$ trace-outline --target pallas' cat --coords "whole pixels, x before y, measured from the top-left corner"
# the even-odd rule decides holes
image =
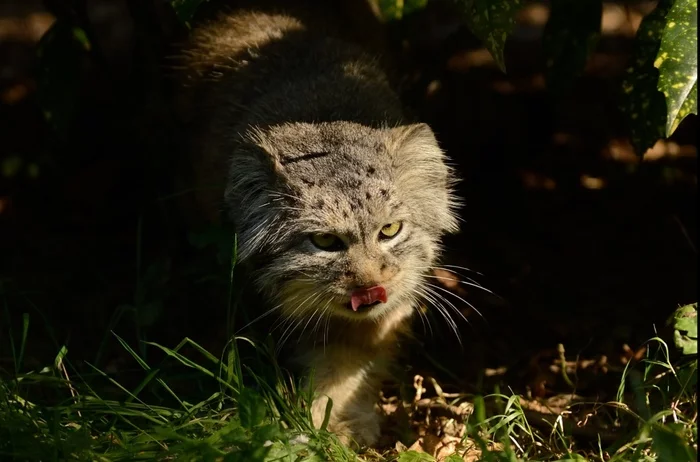
[[[329,396],[333,404],[328,428],[348,442],[371,445],[379,438],[379,417],[374,411],[379,385],[397,349],[397,341],[426,293],[429,274],[439,254],[441,236],[457,230],[452,173],[430,127],[408,120],[376,54],[366,47],[371,32],[362,28],[367,16],[346,11],[343,5],[353,3],[353,9],[364,2],[304,2],[282,0],[226,9],[214,20],[196,23],[179,59],[183,86],[181,94],[189,139],[187,148],[200,211],[214,216],[222,210],[237,232],[239,260],[248,270],[262,302],[259,315],[271,310],[285,322],[276,334],[300,366],[313,371],[316,398],[311,408],[315,426],[322,424]]]

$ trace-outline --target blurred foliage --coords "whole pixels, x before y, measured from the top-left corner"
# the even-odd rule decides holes
[[[645,17],[641,24],[637,33],[631,58],[622,82],[620,102],[620,110],[628,121],[631,138],[637,152],[642,153],[664,135],[664,128],[666,124],[667,115],[663,94],[658,91],[659,72],[654,66],[654,62],[658,53],[668,13],[673,0],[661,0],[654,11]]]
[[[176,14],[179,20],[188,27],[190,27],[190,23],[195,15],[196,11],[200,5],[208,0],[171,0],[170,3]]]
[[[654,66],[659,70],[658,89],[665,94],[667,106],[666,136],[670,136],[674,132],[681,120],[691,113],[697,114],[697,0],[675,0],[672,5],[667,15],[659,50]]]
[[[697,0],[660,0],[657,6],[643,21],[638,31],[630,64],[621,83],[619,109],[627,120],[631,138],[637,152],[641,155],[659,139],[671,136],[682,120],[690,114],[697,114]],[[86,15],[61,14],[42,40],[38,49],[40,60],[39,84],[40,99],[46,120],[57,133],[64,134],[70,125],[78,98],[82,58],[90,49],[89,26],[75,19]],[[602,10],[602,0],[552,0],[551,12],[542,37],[547,87],[556,96],[571,90],[584,68],[599,39]],[[505,51],[507,40],[515,25],[517,14],[523,4],[523,0],[430,0],[434,2],[445,2],[455,8],[473,34],[481,40],[501,70],[506,72]],[[397,21],[426,7],[428,0],[372,0],[382,20]],[[197,10],[206,0],[171,0],[170,4],[181,23],[189,27]]]
[[[68,130],[76,109],[80,91],[83,59],[86,52],[90,50],[90,42],[84,30],[80,27],[70,18],[58,18],[41,39],[37,51],[39,65],[38,96],[44,117],[54,132],[60,136],[65,135]]]
[[[634,52],[621,87],[620,110],[626,117],[631,137],[637,153],[641,155],[659,139],[671,136],[682,120],[690,114],[697,114],[697,0],[661,0],[654,11],[645,18],[636,36]],[[602,13],[602,2],[598,0],[552,0],[550,14],[542,39],[547,87],[556,96],[572,88],[577,77],[581,75],[599,39]],[[449,0],[458,7],[472,33],[482,41],[502,71],[506,70],[504,55],[507,38],[515,24],[515,17],[522,4],[522,0]],[[385,18],[395,19],[403,16],[398,5],[413,7],[414,2],[392,2],[375,0]]]
[[[385,20],[400,20],[403,16],[422,9],[427,5],[428,0],[375,0],[382,18]]]
[[[542,47],[545,60],[545,76],[547,87],[555,94],[571,90],[577,78],[582,74],[588,58],[598,43],[600,35],[602,8],[602,0],[552,0],[549,19],[544,30]]]
[[[674,329],[674,342],[677,348],[685,355],[697,355],[698,328],[697,313],[697,303],[683,306],[677,309],[667,323],[672,325]]]
[[[493,57],[496,63],[502,71],[506,71],[504,52],[507,38],[515,25],[517,12],[523,4],[522,0],[452,0],[459,6],[464,19],[471,31],[482,41]]]

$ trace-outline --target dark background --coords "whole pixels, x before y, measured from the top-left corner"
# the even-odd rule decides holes
[[[498,298],[475,288],[459,293],[483,313],[481,318],[455,297],[452,302],[467,313],[470,323],[459,322],[463,346],[436,320],[434,335],[417,331],[426,348],[406,351],[412,370],[433,370],[441,363],[454,386],[472,387],[483,368],[508,367],[511,385],[538,390],[544,386],[537,378],[539,358],[551,358],[558,342],[567,346],[567,356],[605,357],[621,365],[659,328],[675,307],[697,300],[697,168],[696,117],[688,117],[670,141],[660,142],[641,159],[633,151],[615,100],[637,26],[654,2],[604,3],[603,36],[584,73],[571,93],[553,99],[544,87],[540,37],[547,14],[546,3],[531,3],[520,13],[519,24],[506,46],[507,75],[500,72],[485,50],[450,11],[434,6],[390,27],[402,74],[401,89],[407,103],[435,130],[442,145],[455,162],[463,179],[460,188],[464,201],[462,233],[447,240],[446,263],[468,267],[481,274],[464,273],[498,294]],[[57,136],[44,121],[37,97],[40,86],[35,44],[54,19],[41,1],[0,1],[0,290],[4,306],[0,324],[0,366],[11,371],[8,331],[21,332],[22,313],[30,313],[30,323],[26,367],[39,367],[52,360],[60,345],[67,345],[73,362],[87,359],[109,369],[119,368],[127,355],[107,333],[112,329],[128,340],[147,339],[173,345],[186,335],[220,352],[227,286],[226,248],[216,230],[187,230],[172,199],[172,164],[167,152],[153,150],[160,140],[151,118],[152,108],[171,93],[159,69],[169,41],[183,33],[165,7],[138,9],[137,2],[91,0],[81,20],[89,19],[96,42],[80,64],[79,97],[74,119],[64,137]]]

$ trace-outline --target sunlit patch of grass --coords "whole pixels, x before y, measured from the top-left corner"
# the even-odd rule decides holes
[[[53,365],[29,372],[24,366],[30,318],[24,314],[19,333],[7,332],[15,370],[0,373],[0,459],[31,461],[95,460],[100,461],[142,460],[235,461],[258,462],[275,461],[333,461],[404,462],[437,460],[432,454],[404,448],[384,451],[364,450],[358,454],[343,446],[332,433],[312,427],[310,413],[311,387],[303,387],[280,368],[273,355],[274,345],[258,344],[244,337],[234,337],[220,355],[215,355],[187,337],[172,349],[153,342],[141,342],[137,349],[116,334],[110,334],[132,358],[142,373],[140,382],[126,386],[119,375],[112,375],[88,363],[80,372],[69,363],[67,348],[59,346]],[[678,324],[674,346],[657,337],[648,341],[646,357],[625,367],[615,401],[595,404],[598,410],[605,410],[617,437],[611,444],[598,434],[597,444],[585,446],[576,438],[569,408],[545,421],[527,411],[519,394],[498,391],[486,396],[461,395],[445,404],[454,406],[465,400],[473,404],[473,411],[465,420],[466,431],[451,455],[440,454],[443,461],[476,460],[495,462],[576,460],[603,461],[691,461],[697,458],[697,359],[695,354],[675,355],[677,349],[687,353],[697,349],[697,327],[684,318]],[[243,344],[254,349],[259,361],[244,365],[238,348]],[[147,348],[165,357],[159,364],[148,364],[143,353]],[[183,393],[183,370],[188,371],[187,380],[203,384]],[[231,257],[231,267],[235,266],[236,252]]]
[[[466,432],[454,455],[437,459],[421,450],[409,450],[400,454],[398,460],[403,462],[444,460],[454,462],[461,460],[504,461],[611,461],[688,462],[697,460],[697,346],[687,340],[697,338],[696,327],[688,327],[687,322],[675,336],[675,349],[691,354],[674,354],[674,347],[657,336],[647,342],[646,357],[637,362],[629,362],[622,373],[616,400],[609,402],[585,403],[594,405],[591,412],[603,413],[611,421],[607,429],[588,426],[586,434],[595,444],[584,444],[576,438],[575,430],[586,426],[587,419],[576,421],[569,418],[573,405],[567,406],[565,411],[544,417],[531,413],[521,405],[521,396],[497,392],[484,396],[471,396],[463,398],[473,403],[474,409],[466,422]],[[474,445],[479,449],[475,454]],[[458,404],[456,400],[448,404]]]
[[[97,369],[90,377],[69,377],[63,349],[52,367],[16,374],[12,377],[4,377],[0,385],[0,458],[31,461],[62,460],[181,460],[286,461],[356,460],[357,456],[328,432],[312,428],[307,410],[309,394],[281,377],[272,385],[261,379],[244,385],[237,356],[225,355],[227,361],[221,361],[188,338],[172,349],[156,344],[149,346],[162,350],[171,360],[196,371],[219,387],[219,391],[193,404],[170,388],[161,367],[152,368],[128,344],[116,337],[144,371],[145,377],[134,389],[128,389],[116,379]],[[178,405],[171,407],[153,404],[141,395],[154,384]],[[185,345],[205,357],[205,363],[199,363],[180,352]],[[98,389],[99,384],[118,390],[116,399],[104,395],[115,395],[114,391],[103,393]]]
[[[361,457],[340,444],[333,434],[312,428],[309,412],[310,392],[299,387],[276,366],[277,380],[265,379],[238,361],[235,350],[229,346],[221,360],[188,338],[174,348],[149,344],[165,353],[169,360],[193,370],[218,387],[217,391],[193,404],[169,385],[164,365],[151,367],[123,339],[115,337],[143,370],[145,378],[135,387],[128,389],[116,379],[95,368],[90,376],[69,375],[70,366],[62,349],[52,367],[6,376],[0,384],[0,457],[18,460],[89,460],[112,461],[128,460],[341,461],[362,460],[435,461],[431,455],[414,451],[387,453],[368,451]],[[669,346],[659,338],[650,340],[648,357],[625,370],[617,402],[600,403],[616,411],[619,425],[629,429],[624,439],[611,446],[586,449],[578,448],[564,424],[564,416],[557,417],[548,432],[532,425],[516,394],[498,394],[470,397],[475,410],[467,420],[467,432],[456,455],[441,460],[461,461],[460,448],[477,447],[482,461],[561,460],[621,461],[695,461],[697,450],[697,359],[685,356],[674,364],[670,360]],[[153,387],[164,393],[177,406],[164,406],[150,403],[143,392]],[[181,352],[186,345],[202,359],[198,362]],[[635,402],[625,403],[626,390],[631,390]],[[20,341],[15,358],[19,364],[23,349]],[[118,391],[102,392],[98,384]]]
[[[500,454],[509,458],[493,460],[513,460],[513,453],[517,454],[517,460],[579,460],[602,461],[693,461],[697,459],[697,359],[693,357],[680,358],[674,366],[670,358],[669,346],[659,337],[649,340],[649,346],[656,345],[655,349],[648,348],[646,358],[636,365],[625,369],[621,382],[617,401],[598,404],[614,408],[617,412],[617,426],[627,430],[626,435],[607,448],[599,441],[597,450],[576,450],[573,439],[566,429],[562,414],[556,418],[549,434],[534,429],[528,422],[522,407],[518,406],[514,396],[493,395],[490,397],[507,401],[504,412],[481,421],[489,429],[479,435],[491,440],[500,433],[500,441],[505,445],[510,444],[512,451],[504,451]],[[632,387],[633,403],[626,403],[624,397],[624,387]]]

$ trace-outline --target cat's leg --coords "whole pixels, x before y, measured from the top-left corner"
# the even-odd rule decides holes
[[[352,445],[352,443],[370,446],[378,441],[380,434],[380,424],[381,418],[376,409],[380,382],[377,364],[370,360],[364,362],[361,353],[360,358],[352,357],[346,352],[329,352],[313,361],[314,374],[313,379],[315,399],[312,405],[312,416],[314,425],[319,429],[325,418],[329,398],[333,401],[328,423],[328,430],[336,434],[343,443]]]

